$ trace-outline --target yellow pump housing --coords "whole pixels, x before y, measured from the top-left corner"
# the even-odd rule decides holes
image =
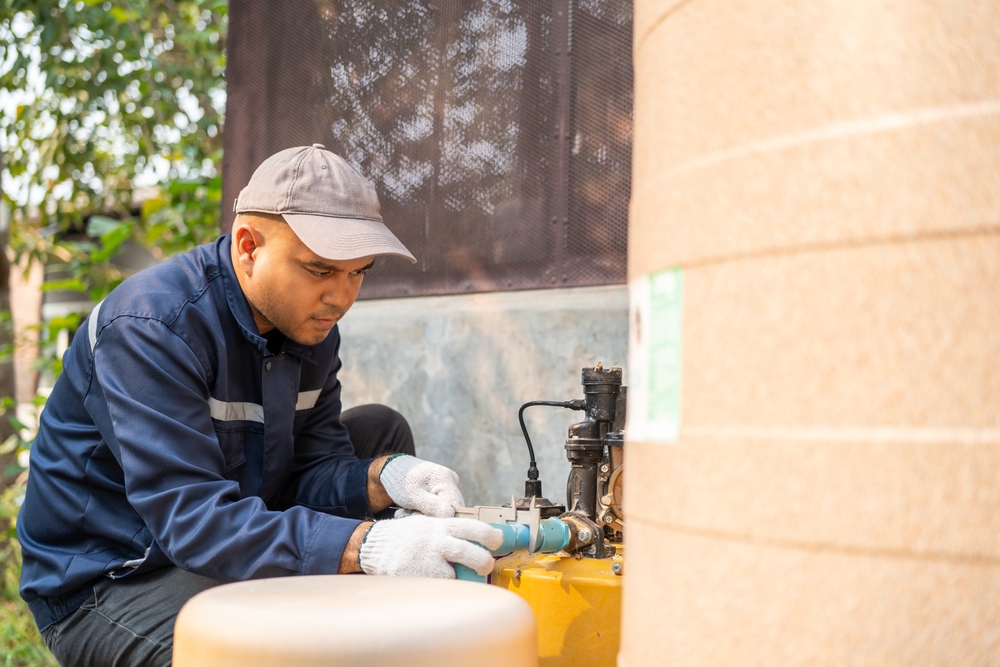
[[[617,555],[602,559],[580,558],[561,552],[554,554],[532,554],[522,551],[497,559],[490,583],[514,592],[524,599],[533,610],[537,622],[539,667],[609,667],[614,665],[619,647],[622,575],[624,566],[621,545],[617,545]]]

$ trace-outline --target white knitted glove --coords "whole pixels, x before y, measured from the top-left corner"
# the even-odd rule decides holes
[[[444,518],[454,517],[456,508],[462,507],[466,504],[458,487],[459,478],[455,472],[446,467],[410,456],[405,455],[392,458],[383,468],[380,473],[380,480],[386,492],[395,503],[405,509],[414,510],[428,516]]]
[[[488,550],[472,542],[498,549],[503,541],[503,533],[486,523],[471,519],[445,519],[416,515],[403,519],[378,521],[370,528],[359,550],[359,563],[363,571],[369,575],[455,578],[456,574],[451,563],[459,563],[473,569],[482,577],[493,571],[494,559]]]

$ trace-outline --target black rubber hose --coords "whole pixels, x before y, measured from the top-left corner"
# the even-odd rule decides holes
[[[520,425],[529,453],[530,460],[528,472],[528,480],[537,480],[539,476],[535,456],[528,432],[524,422],[523,413],[527,407],[536,406],[542,406],[559,407],[577,410],[583,410],[586,406],[585,400],[581,399],[561,402],[555,401],[533,401],[526,403],[519,409],[518,416]]]

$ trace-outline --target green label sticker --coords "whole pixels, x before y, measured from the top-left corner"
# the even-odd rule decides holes
[[[640,277],[629,284],[630,298],[629,401],[627,433],[631,439],[655,442],[676,442],[679,434],[681,411],[683,280],[683,274],[679,267]]]

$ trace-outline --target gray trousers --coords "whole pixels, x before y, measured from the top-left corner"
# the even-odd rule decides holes
[[[62,667],[81,665],[114,667],[171,665],[174,620],[184,603],[196,594],[221,583],[174,567],[169,567],[148,574],[116,580],[102,578],[94,586],[93,595],[77,611],[43,631],[43,639]]]
[[[45,642],[62,667],[158,667],[171,665],[174,621],[183,604],[196,594],[221,583],[174,567],[170,567],[143,575],[118,579],[101,579],[95,583],[92,596],[76,611],[42,632]],[[414,443],[408,424],[400,414],[381,405],[367,405],[344,411],[341,418],[349,432],[359,458],[374,458],[397,451],[414,455]]]

